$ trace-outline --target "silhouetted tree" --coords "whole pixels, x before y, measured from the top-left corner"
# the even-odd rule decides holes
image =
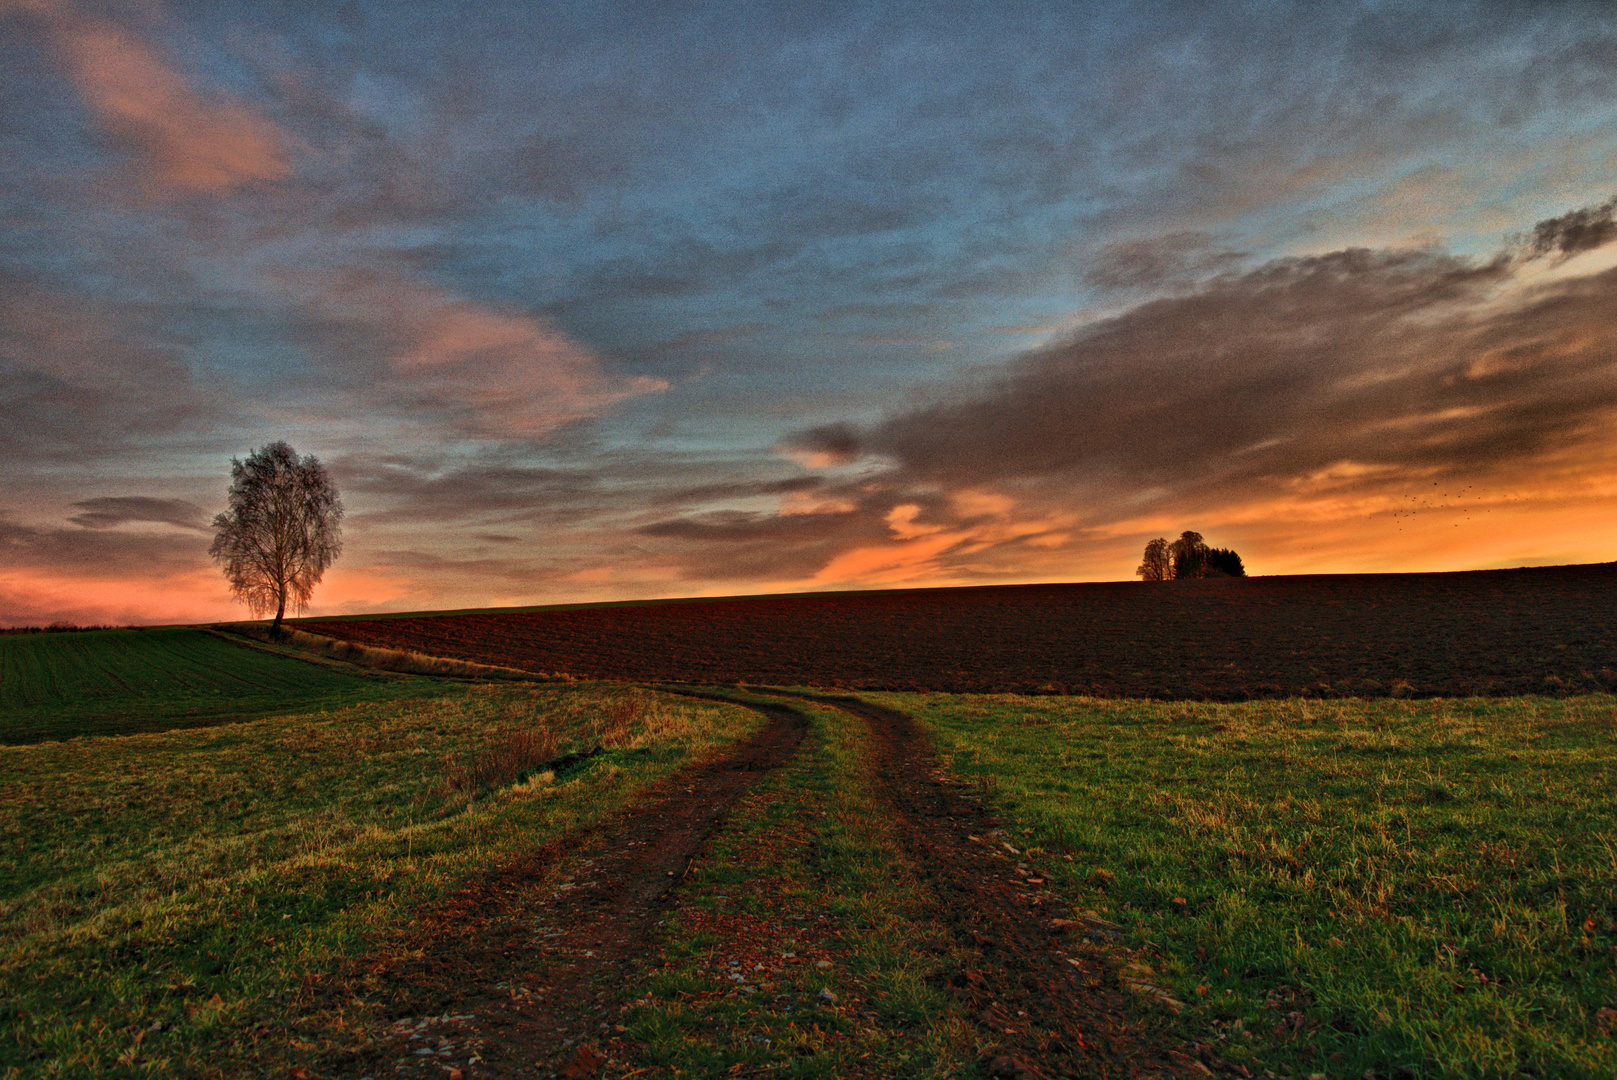
[[[313,455],[300,458],[285,441],[276,441],[252,453],[244,461],[232,459],[229,512],[218,515],[213,523],[216,534],[209,554],[220,563],[234,593],[256,617],[273,608],[276,612],[272,629],[278,631],[289,601],[301,613],[325,571],[341,552],[340,521],[344,510],[329,474]]]
[[[1173,577],[1173,564],[1168,552],[1168,541],[1164,538],[1157,538],[1148,542],[1145,548],[1142,563],[1136,572],[1144,581],[1166,581]]]
[[[1173,563],[1173,577],[1177,579],[1201,578],[1205,576],[1207,548],[1200,533],[1187,530],[1167,548]]]
[[[1217,548],[1210,548],[1206,550],[1205,567],[1208,576],[1245,577],[1246,573],[1242,560],[1238,553],[1231,549]]]
[[[1199,533],[1187,530],[1171,544],[1164,538],[1152,539],[1146,546],[1142,563],[1135,573],[1146,581],[1161,581],[1219,576],[1244,577],[1246,573],[1241,557],[1234,550],[1208,547]]]

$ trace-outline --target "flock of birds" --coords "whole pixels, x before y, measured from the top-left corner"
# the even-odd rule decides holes
[[[1395,521],[1412,518],[1422,511],[1446,510],[1461,510],[1461,520],[1453,522],[1453,527],[1459,528],[1468,521],[1473,510],[1479,513],[1491,513],[1491,508],[1482,506],[1468,507],[1459,501],[1466,497],[1466,493],[1473,490],[1469,484],[1458,493],[1441,492],[1434,498],[1428,495],[1405,494],[1403,501],[1390,512]],[[1403,525],[1398,524],[1398,531],[1402,531]],[[1439,482],[1434,482],[1432,486],[1440,486]]]

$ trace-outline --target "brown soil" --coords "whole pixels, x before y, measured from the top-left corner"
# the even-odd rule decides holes
[[[1617,564],[1438,574],[1292,576],[1157,583],[1003,586],[691,601],[566,610],[317,621],[304,627],[340,639],[518,668],[586,677],[717,685],[737,683],[904,690],[1055,692],[1115,696],[1228,700],[1292,695],[1347,696],[1566,693],[1617,689]]]
[[[491,877],[474,882],[420,917],[325,995],[328,1001],[360,994],[381,1001],[393,1024],[364,1048],[325,1063],[318,1071],[350,1076],[478,1077],[591,1076],[609,1063],[621,1064],[627,1054],[614,1021],[621,1002],[652,950],[655,928],[698,848],[722,822],[734,801],[764,775],[791,760],[807,728],[803,714],[787,706],[760,706],[770,721],[763,731],[730,753],[705,760],[649,793],[638,807],[546,845]]]
[[[1041,1077],[1180,1077],[1245,1072],[1174,1029],[1169,996],[1152,988],[1145,973],[1129,978],[1140,989],[1128,991],[1116,972],[1130,960],[1110,943],[1109,923],[1066,918],[1065,906],[1046,896],[1043,877],[1005,837],[989,810],[938,765],[927,738],[906,714],[853,698],[794,694],[857,715],[870,726],[876,779],[892,808],[907,854],[922,867],[943,905],[937,916],[950,926],[964,952],[978,962],[954,974],[947,988],[1000,1049],[984,1064],[989,1075]]]

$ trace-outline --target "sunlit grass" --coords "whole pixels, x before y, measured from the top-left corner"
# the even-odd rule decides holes
[[[1617,1007],[1617,701],[1610,696],[1409,701],[1287,701],[1224,705],[1006,696],[868,695],[914,714],[935,731],[962,777],[980,783],[1061,884],[1125,927],[1129,943],[1157,956],[1156,973],[1221,1038],[1219,1053],[1250,1066],[1349,1077],[1405,1071],[1419,1077],[1617,1077],[1616,1014],[1599,1010]]]
[[[143,1075],[289,1057],[312,1049],[289,1036],[288,1024],[310,982],[365,949],[395,923],[468,878],[618,806],[695,756],[754,730],[755,715],[739,709],[612,687],[457,687],[434,700],[381,703],[202,729],[0,748],[0,1022],[0,1068],[51,1076]],[[520,732],[538,730],[563,754],[604,744],[604,752],[559,775],[546,771],[468,787],[448,782]]]

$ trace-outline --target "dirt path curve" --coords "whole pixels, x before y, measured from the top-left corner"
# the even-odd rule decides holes
[[[762,731],[730,752],[698,763],[655,788],[632,808],[544,846],[525,859],[466,887],[412,924],[407,935],[356,980],[397,1019],[381,1037],[321,1070],[343,1076],[473,1078],[594,1075],[609,1062],[622,1066],[625,1050],[614,1022],[621,999],[654,949],[654,929],[697,850],[721,826],[734,801],[762,777],[791,761],[808,728],[807,717],[790,705],[750,705],[769,719]]]
[[[1000,1050],[984,1063],[990,1075],[1031,1077],[1190,1077],[1246,1073],[1173,1030],[1172,1017],[1122,988],[1104,929],[1058,918],[1044,909],[1043,879],[1017,870],[1019,852],[998,834],[998,823],[980,800],[967,794],[939,765],[928,737],[909,715],[852,697],[786,692],[790,696],[837,708],[865,720],[871,732],[874,774],[893,810],[907,853],[922,867],[945,908],[939,914],[968,953],[974,953],[981,962],[953,977],[950,990]]]

